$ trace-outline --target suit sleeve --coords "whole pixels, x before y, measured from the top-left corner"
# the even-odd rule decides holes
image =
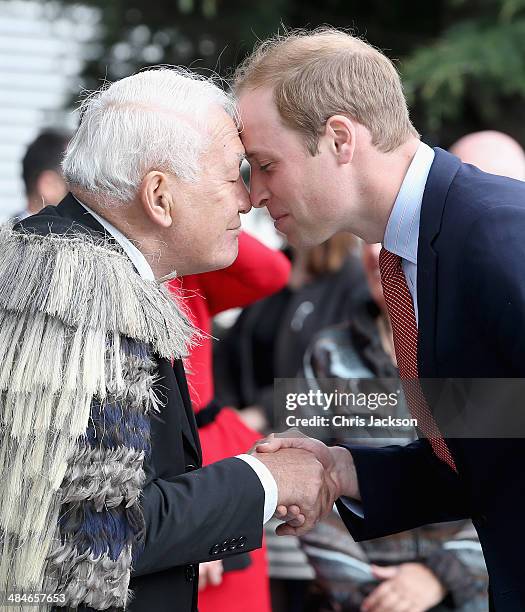
[[[458,263],[459,284],[465,292],[465,305],[476,319],[480,331],[492,345],[494,355],[509,377],[525,378],[525,239],[525,207],[503,203],[490,208],[480,209],[480,214],[465,236],[462,261]],[[364,510],[364,519],[358,517],[339,501],[338,506],[344,521],[354,537],[358,540],[380,537],[428,523],[466,518],[472,514],[458,478],[434,456],[427,441],[419,440],[405,447],[390,447],[379,449],[351,449],[356,466]],[[489,461],[492,455],[499,457],[503,453],[487,453]],[[500,442],[508,447],[508,440]],[[504,402],[498,402],[500,411]]]
[[[155,478],[150,467],[146,465],[147,481],[143,489],[142,505],[145,519],[146,531],[144,548],[134,566],[133,575],[138,576],[164,570],[176,566],[219,559],[258,548],[262,543],[264,490],[254,470],[241,459],[229,458],[203,468],[178,476],[169,481]]]
[[[467,518],[470,514],[467,501],[457,475],[447,466],[435,457],[427,440],[418,440],[406,446],[391,446],[380,448],[374,448],[347,446],[352,455],[356,469],[365,518],[361,518],[347,507],[342,499],[338,500],[337,505],[340,515],[355,540],[359,541],[382,537],[430,523],[457,520]]]

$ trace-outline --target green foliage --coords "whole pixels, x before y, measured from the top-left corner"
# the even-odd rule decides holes
[[[436,141],[449,140],[467,130],[487,128],[502,129],[525,141],[525,0],[366,0],[270,0],[130,0],[53,0],[54,4],[70,11],[80,3],[96,8],[100,17],[99,36],[91,47],[83,75],[85,88],[98,88],[102,79],[116,80],[149,65],[180,64],[205,72],[213,70],[226,77],[257,41],[277,32],[281,26],[311,28],[324,24],[350,29],[387,53],[399,66],[418,129]]]
[[[481,16],[466,19],[450,27],[432,44],[418,49],[402,64],[402,73],[409,104],[417,102],[422,109],[426,126],[433,131],[439,130],[446,121],[458,119],[468,106],[474,109],[481,118],[488,122],[494,121],[502,111],[501,104],[504,99],[511,96],[525,97],[525,0],[487,0],[476,4]],[[475,4],[464,0],[454,0],[456,5]]]

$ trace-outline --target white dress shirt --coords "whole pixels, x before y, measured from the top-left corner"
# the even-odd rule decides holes
[[[428,176],[435,154],[433,149],[421,142],[405,176],[388,221],[383,242],[383,246],[389,251],[401,257],[401,261],[407,284],[413,299],[416,323],[418,323],[417,278],[417,254],[421,207],[424,191]]]
[[[128,256],[142,279],[154,282],[155,278],[152,269],[145,257],[140,251],[129,239],[110,223],[77,199],[87,212],[93,216],[120,245]],[[236,457],[246,462],[254,471],[257,475],[263,487],[265,496],[263,522],[266,523],[274,514],[277,506],[278,496],[278,491],[276,482],[270,470],[260,461],[252,455],[242,454]]]

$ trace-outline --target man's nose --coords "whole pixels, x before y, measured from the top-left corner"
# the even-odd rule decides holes
[[[238,199],[238,209],[239,213],[245,214],[249,212],[252,207],[247,187],[246,186],[243,181],[239,182],[240,189]]]
[[[269,198],[269,193],[265,186],[263,181],[257,176],[258,173],[252,171],[250,179],[250,184],[249,189],[250,195],[251,205],[256,208],[261,208],[267,205]]]

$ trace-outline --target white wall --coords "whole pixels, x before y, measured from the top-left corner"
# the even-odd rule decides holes
[[[21,176],[21,161],[27,146],[44,127],[52,127],[74,129],[75,125],[75,115],[69,111],[62,110],[72,94],[80,91],[81,81],[78,75],[82,66],[82,58],[86,51],[86,43],[94,37],[98,16],[96,11],[83,7],[62,8],[51,2],[0,0],[0,221],[25,208],[25,198]]]

